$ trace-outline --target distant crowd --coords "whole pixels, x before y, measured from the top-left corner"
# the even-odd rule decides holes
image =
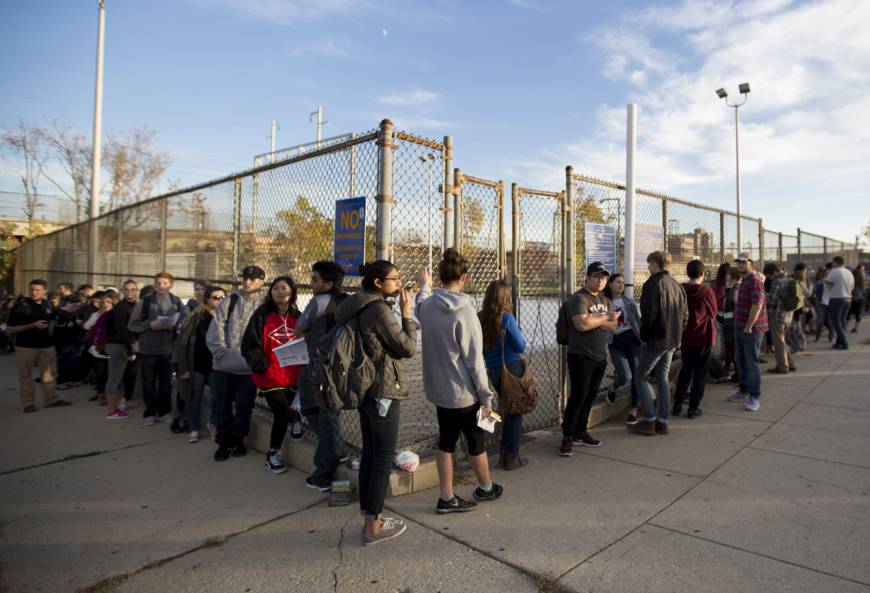
[[[255,398],[262,396],[272,413],[270,440],[263,465],[274,474],[286,473],[281,451],[285,439],[302,440],[305,424],[315,437],[314,472],[305,479],[306,486],[328,493],[339,466],[350,458],[338,421],[344,411],[357,410],[362,437],[358,490],[365,544],[370,545],[401,535],[407,527],[401,519],[381,515],[399,432],[401,402],[410,396],[404,361],[417,355],[417,333],[421,331],[424,396],[435,406],[439,433],[437,459],[441,487],[435,509],[438,514],[466,512],[502,496],[503,487],[492,480],[486,448],[488,423],[502,421],[498,467],[511,472],[528,462],[520,455],[523,415],[535,407],[534,379],[523,355],[528,345],[513,313],[510,284],[500,279],[489,283],[479,312],[465,290],[470,264],[457,250],[447,249],[436,270],[441,287],[435,289],[429,269],[420,270],[416,295],[391,262],[380,260],[360,266],[361,289],[352,294],[343,290],[344,270],[332,260],[313,263],[308,281],[313,296],[300,311],[297,282],[289,275],[276,276],[267,287],[265,270],[252,264],[240,271],[240,287],[232,292],[206,281],[195,281],[193,298],[184,301],[173,293],[175,278],[160,271],[146,287],[129,278],[120,288],[60,283],[52,293],[45,280],[30,280],[27,295],[3,301],[0,348],[15,351],[23,412],[36,413],[35,386],[40,382],[46,409],[71,405],[58,392],[83,385],[94,386],[90,400],[104,407],[107,420],[129,420],[141,383],[143,425],[150,428],[162,422],[194,444],[207,435],[215,442],[214,461],[245,456]],[[736,383],[727,399],[752,412],[761,408],[763,357],[772,352],[776,363],[767,371],[782,374],[796,371],[794,354],[806,348],[808,333],[847,350],[849,321],[854,333],[870,304],[865,266],[847,269],[839,256],[815,272],[798,263],[790,274],[777,263],[767,263],[760,274],[747,252],[720,266],[709,284],[704,262],[695,259],[686,266],[688,282],[680,283],[670,275],[671,255],[658,250],[647,257],[649,275],[635,301],[626,278],[596,261],[588,266],[582,288],[562,303],[553,337],[567,349],[570,394],[563,415],[559,455],[570,457],[575,446],[600,447],[603,443],[589,432],[589,415],[610,361],[617,372],[604,397],[613,405],[621,387],[630,393],[627,430],[643,436],[668,435],[672,416],[699,417],[707,381]],[[454,450],[462,434],[478,483],[469,501],[454,492]],[[303,359],[286,357],[304,337]]]

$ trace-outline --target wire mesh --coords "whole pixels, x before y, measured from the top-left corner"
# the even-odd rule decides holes
[[[499,237],[500,228],[503,228],[503,186],[496,182],[467,176],[463,176],[461,184],[460,204],[460,243],[462,252],[469,262],[469,279],[464,290],[471,296],[476,308],[480,309],[485,291],[490,282],[505,276],[503,268],[504,255],[501,251],[504,247],[503,239]]]

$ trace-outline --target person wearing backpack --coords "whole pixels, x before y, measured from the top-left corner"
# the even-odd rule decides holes
[[[341,410],[334,410],[320,406],[314,392],[311,376],[315,366],[310,364],[303,369],[299,378],[298,390],[302,414],[317,437],[317,443],[314,455],[315,471],[305,479],[306,486],[325,492],[329,490],[336,468],[349,457],[341,434],[340,421]],[[335,326],[337,306],[348,296],[341,288],[345,271],[334,261],[319,261],[312,264],[310,282],[314,294],[296,324],[296,334],[305,337],[310,359],[316,357],[317,342]]]
[[[154,276],[153,292],[136,303],[127,326],[129,331],[138,335],[138,341],[145,407],[143,423],[146,427],[153,426],[157,420],[171,422],[172,418],[171,412],[172,370],[171,357],[175,335],[175,324],[179,316],[186,313],[186,306],[170,291],[174,285],[174,277],[167,272],[160,272]]]
[[[477,504],[456,496],[453,486],[454,468],[453,456],[460,433],[465,437],[470,463],[479,483],[472,496],[478,501],[494,501],[502,495],[503,487],[491,480],[486,449],[486,432],[478,426],[479,409],[485,417],[491,414],[494,394],[490,384],[483,353],[483,337],[480,323],[470,297],[462,291],[468,279],[468,261],[455,248],[448,248],[437,267],[442,287],[431,292],[431,275],[426,268],[420,273],[421,289],[417,296],[416,315],[422,329],[423,382],[427,399],[436,406],[439,434],[437,457],[440,487],[440,495],[436,504],[436,512],[440,514],[471,511]]]
[[[362,290],[344,299],[336,311],[336,327],[320,341],[329,340],[342,331],[353,332],[363,347],[364,357],[371,362],[375,370],[358,408],[363,444],[359,472],[359,502],[364,521],[363,541],[365,545],[372,545],[401,535],[407,527],[401,519],[381,516],[398,437],[400,417],[400,402],[409,396],[408,383],[403,359],[412,358],[416,351],[417,322],[413,320],[410,294],[402,286],[397,268],[390,261],[378,260],[359,266],[359,272],[362,277]],[[388,298],[399,296],[401,323],[397,321]]]
[[[296,365],[281,367],[273,350],[297,338],[295,330],[299,313],[296,305],[297,289],[295,282],[291,276],[279,276],[273,280],[262,305],[253,313],[242,337],[241,352],[252,371],[252,379],[260,395],[266,400],[273,416],[269,448],[266,454],[265,467],[274,474],[286,473],[287,469],[283,462],[281,449],[292,415],[296,415],[293,421],[298,421],[298,413],[290,407],[296,393],[296,387],[302,366]]]
[[[771,338],[776,360],[776,366],[767,372],[778,374],[785,374],[796,369],[790,349],[786,341],[786,330],[792,322],[793,312],[797,307],[796,284],[793,279],[785,277],[782,268],[777,264],[772,262],[765,265],[763,272],[766,278],[771,278],[767,304]]]
[[[212,421],[216,427],[216,440],[218,447],[213,456],[216,462],[226,461],[232,453],[237,458],[246,455],[247,450],[244,440],[249,433],[251,417],[256,395],[256,387],[251,377],[251,369],[241,353],[242,337],[253,314],[262,302],[261,292],[265,279],[265,272],[257,265],[250,265],[241,270],[242,287],[220,302],[206,336],[206,343],[213,356],[213,370],[212,383],[216,417]]]

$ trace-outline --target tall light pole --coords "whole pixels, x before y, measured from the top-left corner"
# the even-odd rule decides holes
[[[322,128],[324,124],[329,123],[322,120],[322,107],[318,104],[316,111],[312,112],[309,116],[309,122],[316,121],[316,148],[320,148]]]
[[[98,244],[98,226],[95,219],[99,216],[100,206],[101,141],[104,49],[105,19],[105,0],[98,0],[99,13],[98,20],[98,39],[96,73],[92,157],[91,203],[90,212],[91,222],[89,226],[89,242],[88,265],[91,283],[96,285],[96,267]]]
[[[735,123],[735,144],[736,166],[736,202],[737,224],[737,248],[738,252],[742,250],[741,215],[741,195],[740,172],[739,143],[739,108],[746,103],[750,89],[749,83],[740,83],[739,90],[743,101],[732,103],[728,101],[728,93],[723,87],[716,91],[718,98],[725,100],[726,105],[734,109]]]
[[[428,183],[427,197],[428,227],[428,269],[431,274],[433,263],[432,230],[432,167],[435,157],[434,153],[428,153],[419,157],[420,161],[425,164],[428,163],[427,169]]]
[[[271,148],[270,157],[270,162],[274,163],[276,159],[276,149],[277,131],[280,127],[277,120],[271,120],[271,125],[270,144]]]

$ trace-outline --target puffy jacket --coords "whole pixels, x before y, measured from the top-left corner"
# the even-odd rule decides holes
[[[681,343],[682,333],[687,324],[688,318],[688,310],[686,293],[680,284],[670,276],[666,270],[652,275],[643,285],[640,302],[641,316],[641,339],[644,344],[656,350],[674,349],[679,348]]]
[[[336,322],[340,324],[349,322],[359,314],[359,326],[364,342],[366,352],[375,365],[377,372],[376,383],[367,395],[379,399],[394,399],[399,400],[408,398],[409,388],[403,359],[412,358],[416,351],[417,322],[412,319],[402,319],[400,324],[392,309],[381,294],[375,291],[363,290],[344,299],[336,310]],[[383,304],[374,304],[360,313],[364,306],[380,300]]]
[[[300,313],[296,310],[288,311],[286,317],[280,315],[271,303],[267,302],[259,307],[251,317],[242,338],[241,352],[252,372],[252,379],[258,389],[295,388],[302,367],[297,365],[285,367],[279,365],[274,349],[294,339],[296,323]]]

